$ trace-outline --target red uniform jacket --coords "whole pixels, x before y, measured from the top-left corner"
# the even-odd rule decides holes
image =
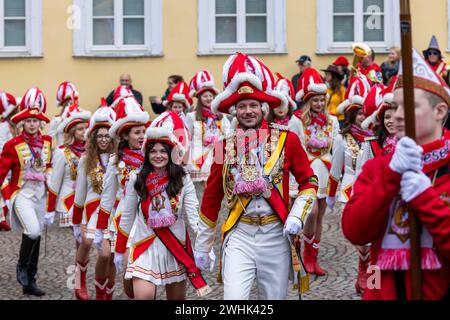
[[[18,136],[7,142],[4,147],[2,153],[0,160],[0,185],[2,184],[8,173],[10,170],[12,172],[11,177],[9,184],[9,189],[10,197],[13,198],[17,192],[24,184],[23,173],[24,175],[23,161],[23,157],[19,150],[23,145],[27,144],[22,136]],[[47,170],[51,168],[51,151],[52,137],[43,135],[44,143],[44,148],[49,151],[48,158],[43,160],[47,161],[46,162]]]
[[[395,197],[399,194],[400,188],[401,175],[391,170],[389,166],[392,155],[382,157],[378,157],[366,163],[354,186],[352,195],[344,210],[342,218],[342,226],[344,234],[349,241],[356,245],[364,245],[371,242],[371,263],[376,264],[378,255],[388,222],[389,208]],[[423,279],[422,290],[425,299],[442,299],[449,287],[450,283],[450,203],[449,199],[450,189],[450,175],[449,162],[438,171],[437,178],[434,187],[430,188],[409,203],[410,207],[416,212],[420,221],[432,235],[434,245],[439,258],[443,266],[440,270],[432,271],[422,271]],[[393,271],[387,271],[381,270],[381,289],[367,289],[363,297],[366,300],[390,300],[397,299],[396,289]],[[410,272],[406,271],[404,279],[407,299],[411,299]]]

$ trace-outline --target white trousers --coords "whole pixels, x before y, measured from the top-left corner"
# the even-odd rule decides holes
[[[248,300],[250,296],[250,292],[255,278],[257,282],[258,294],[258,300],[283,300],[287,298],[288,280],[291,264],[291,255],[289,241],[282,235],[282,226],[272,229],[269,233],[264,233],[260,230],[253,236],[240,229],[238,225],[225,241],[222,260],[223,266],[222,270],[224,287],[224,300]]]
[[[14,213],[18,219],[23,229],[23,233],[32,239],[36,239],[41,235],[43,228],[43,218],[45,214],[46,206],[46,196],[39,199],[35,197],[28,198],[24,196],[19,193],[16,198],[14,202]]]

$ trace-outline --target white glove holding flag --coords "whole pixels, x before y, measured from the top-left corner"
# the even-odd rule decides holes
[[[123,267],[123,254],[121,253],[115,253],[114,256],[114,263],[116,268],[116,272],[119,273],[122,271]]]
[[[400,174],[402,174],[408,171],[413,171],[417,172],[421,171],[423,167],[422,162],[423,149],[417,145],[415,141],[408,137],[403,137],[405,138],[400,139],[396,146],[396,149],[393,156],[389,166],[392,170]]]
[[[210,258],[209,253],[205,252],[195,251],[194,249],[194,256],[195,262],[198,268],[203,271],[207,269],[208,265],[210,262]]]
[[[301,231],[303,230],[303,222],[298,218],[293,216],[289,216],[286,221],[284,227],[283,232],[283,236],[288,237],[291,235],[296,235]]]
[[[407,203],[411,201],[421,194],[426,190],[431,187],[431,179],[422,172],[416,173],[418,172],[408,171],[402,175],[400,192],[403,200]]]
[[[55,212],[47,212],[46,214],[45,212],[44,219],[44,225],[49,226],[47,225],[52,225],[54,222]]]

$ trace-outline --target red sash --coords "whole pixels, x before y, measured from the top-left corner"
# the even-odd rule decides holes
[[[287,208],[285,203],[279,191],[275,185],[274,184],[270,198],[266,199],[269,204],[272,208],[277,214],[283,223],[284,224],[289,214],[288,208]]]

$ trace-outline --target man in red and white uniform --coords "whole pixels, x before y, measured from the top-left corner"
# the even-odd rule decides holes
[[[214,243],[222,199],[226,196],[230,213],[222,228],[222,239],[221,272],[223,279],[225,299],[248,300],[254,279],[258,282],[259,299],[285,299],[287,295],[288,281],[292,258],[288,237],[300,233],[316,201],[317,179],[309,164],[308,158],[296,134],[289,131],[288,127],[273,124],[269,126],[264,118],[271,108],[277,108],[288,103],[285,95],[273,90],[275,82],[271,71],[258,59],[239,53],[230,57],[224,66],[225,91],[217,96],[212,105],[213,111],[236,115],[239,124],[236,133],[227,138],[225,142],[216,144],[214,159],[201,206],[199,229],[195,245],[195,263],[203,270],[209,265],[209,253]],[[299,185],[298,194],[291,210],[289,210],[289,176],[291,172]]]
[[[414,70],[416,129],[417,143],[405,136],[405,127],[403,89],[403,75],[400,76],[394,91],[395,123],[397,135],[400,139],[393,154],[382,157],[377,157],[367,162],[353,188],[353,194],[343,212],[342,223],[344,235],[355,245],[371,244],[371,263],[381,271],[378,286],[369,283],[363,296],[365,300],[384,299],[394,300],[411,299],[410,234],[407,206],[416,213],[420,222],[422,275],[422,291],[424,299],[442,299],[448,290],[450,283],[450,157],[450,134],[443,129],[447,116],[450,103],[450,90],[439,76],[430,67],[415,50],[413,54]]]
[[[46,107],[46,101],[42,92],[37,88],[32,88],[27,91],[21,103],[19,112],[11,119],[19,128],[23,127],[22,134],[6,143],[3,149],[0,161],[0,185],[11,170],[10,189],[11,198],[9,205],[13,229],[18,223],[23,229],[22,241],[17,268],[17,280],[23,287],[23,293],[38,296],[45,295],[43,291],[36,286],[36,277],[38,269],[39,248],[46,206],[47,194],[46,182],[51,170],[51,137],[42,135],[40,131],[42,125],[50,121],[44,114]]]

